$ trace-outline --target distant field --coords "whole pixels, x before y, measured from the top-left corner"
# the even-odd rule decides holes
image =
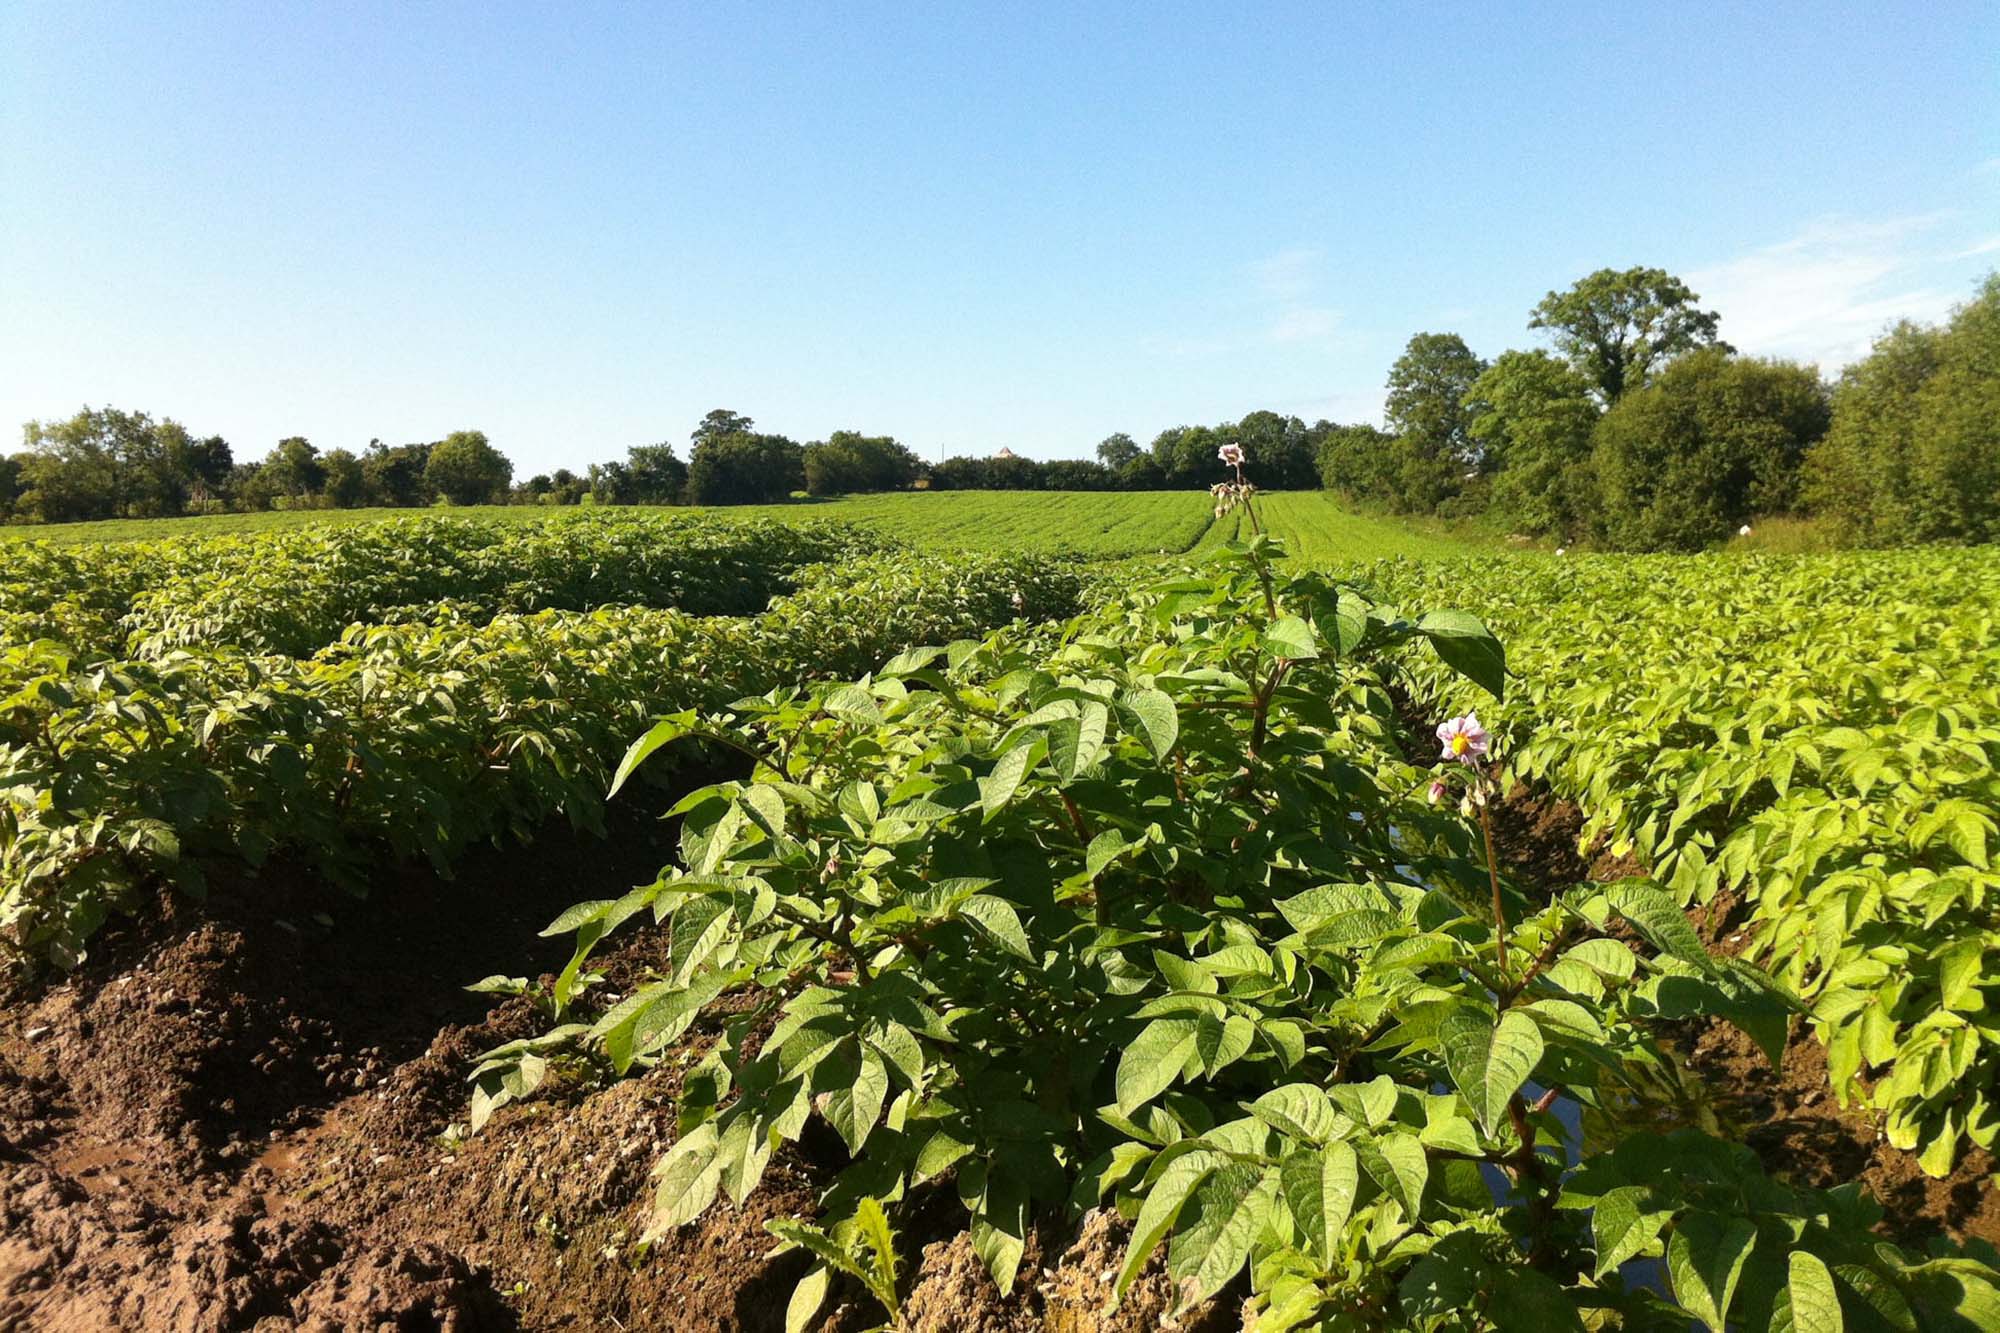
[[[1126,493],[1050,492],[941,492],[862,496],[788,504],[732,507],[717,512],[746,517],[837,519],[864,525],[924,548],[1049,553],[1070,552],[1103,559],[1188,550],[1201,540],[1210,524],[1210,502],[1206,493],[1173,491]],[[95,542],[287,529],[306,525],[370,523],[433,512],[506,521],[535,522],[588,510],[518,506],[477,506],[444,510],[378,509],[279,512],[0,528],[0,540],[44,539],[59,542]],[[627,507],[617,513],[645,512],[647,507]]]
[[[1462,556],[1492,550],[1491,544],[1455,535],[1421,521],[1377,517],[1355,513],[1328,492],[1301,491],[1265,494],[1257,499],[1258,512],[1268,531],[1283,540],[1292,559],[1315,567],[1400,556],[1423,558]],[[1240,511],[1211,525],[1200,545],[1204,550],[1250,534],[1247,520]]]
[[[1105,559],[1210,550],[1248,531],[1240,512],[1215,523],[1206,492],[1168,491],[1125,493],[986,491],[886,494],[712,510],[742,517],[852,521],[924,549],[1074,554]],[[1389,557],[1436,558],[1494,550],[1494,544],[1451,532],[1436,524],[1354,513],[1328,492],[1271,492],[1258,498],[1259,511],[1296,560],[1316,566]],[[118,520],[62,525],[0,527],[0,541],[37,539],[80,543],[278,530],[310,525],[352,525],[432,513],[529,523],[590,510],[517,506],[475,506],[440,510],[380,509],[269,512],[174,519]],[[611,512],[691,512],[660,507],[625,507]]]

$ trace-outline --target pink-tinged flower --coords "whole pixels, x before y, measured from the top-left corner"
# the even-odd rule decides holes
[[[1489,746],[1488,735],[1479,722],[1474,712],[1454,718],[1437,726],[1436,734],[1442,745],[1442,757],[1447,760],[1455,760],[1471,765],[1487,754]]]
[[[1428,799],[1430,804],[1434,805],[1439,804],[1447,793],[1446,783],[1441,779],[1435,779],[1428,787]]]
[[[1221,446],[1218,451],[1218,458],[1225,464],[1232,467],[1240,467],[1245,460],[1245,454],[1241,444],[1232,442]]]
[[[1021,592],[1017,590],[1012,594],[1011,601],[1014,610],[1019,612],[1025,609],[1025,600]]]
[[[1748,524],[1743,524],[1739,530],[1739,536],[1746,537],[1752,536],[1752,527]]]

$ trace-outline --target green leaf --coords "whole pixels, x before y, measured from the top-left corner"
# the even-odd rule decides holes
[[[1056,718],[1046,727],[1051,761],[1062,784],[1067,785],[1096,763],[1103,752],[1110,714],[1102,703],[1084,702],[1077,718]]]
[[[1250,1255],[1252,1243],[1271,1218],[1279,1189],[1274,1174],[1245,1166],[1228,1166],[1212,1175],[1203,1184],[1194,1201],[1201,1210],[1200,1233],[1189,1237],[1188,1252],[1201,1256],[1189,1276],[1191,1285],[1178,1293],[1180,1309],[1210,1299],[1240,1271]]]
[[[1743,1268],[1756,1239],[1756,1228],[1749,1220],[1739,1217],[1724,1218],[1697,1211],[1682,1218],[1670,1236],[1667,1249],[1668,1270],[1675,1297],[1682,1306],[1716,1333],[1724,1333],[1727,1313]]]
[[[1440,1028],[1440,1044],[1453,1081],[1490,1134],[1506,1121],[1508,1101],[1532,1075],[1545,1050],[1543,1036],[1532,1017],[1509,1010],[1493,1025],[1480,1013],[1461,1009],[1447,1017]]]
[[[1198,1146],[1173,1158],[1150,1184],[1133,1227],[1126,1254],[1114,1287],[1114,1301],[1122,1298],[1164,1236],[1172,1228],[1193,1191],[1211,1174],[1227,1162],[1223,1154]]]
[[[715,1121],[707,1121],[681,1137],[654,1170],[658,1181],[646,1238],[656,1239],[699,1218],[719,1192],[722,1163],[718,1158],[719,1136]]]
[[[1442,610],[1428,613],[1416,625],[1417,632],[1428,638],[1440,658],[1461,675],[1483,688],[1496,699],[1504,699],[1506,672],[1504,647],[1479,618],[1463,611]]]
[[[1164,760],[1174,747],[1179,733],[1178,711],[1172,698],[1163,691],[1152,688],[1134,688],[1121,693],[1117,702],[1121,716],[1130,730],[1144,739],[1149,750],[1156,759]]]
[[[842,1137],[852,1155],[859,1156],[866,1141],[880,1117],[890,1086],[886,1065],[872,1049],[865,1046],[861,1048],[853,1083],[828,1094],[821,1113]]]
[[[1527,1268],[1514,1268],[1499,1274],[1487,1311],[1496,1333],[1583,1333],[1584,1326],[1575,1305],[1563,1287],[1548,1275]]]
[[[1420,1215],[1422,1196],[1429,1177],[1428,1156],[1417,1134],[1392,1131],[1376,1139],[1359,1141],[1357,1154],[1362,1164],[1381,1187],[1400,1202],[1407,1217],[1413,1220]]]
[[[813,1325],[831,1287],[832,1270],[823,1262],[814,1264],[795,1287],[787,1306],[785,1327],[786,1333],[806,1333]]]
[[[1592,1211],[1592,1231],[1597,1260],[1592,1276],[1600,1278],[1657,1244],[1660,1232],[1672,1218],[1672,1211],[1642,1211],[1638,1204],[1650,1194],[1646,1187],[1633,1185],[1618,1188],[1598,1200]]]
[[[1284,616],[1270,625],[1263,635],[1263,648],[1275,657],[1294,660],[1312,660],[1319,656],[1317,635],[1309,623],[1297,616]]]
[[[978,780],[983,812],[988,819],[1006,805],[1019,787],[1024,777],[1047,752],[1047,743],[1038,736],[1012,747],[997,759],[989,775]]]
[[[958,905],[959,916],[973,923],[979,933],[998,945],[1010,954],[1031,963],[1036,961],[1020,918],[1014,906],[1003,899],[983,894],[977,894]]]
[[[1179,1075],[1195,1045],[1199,1025],[1196,1019],[1185,1017],[1163,1017],[1153,1021],[1127,1046],[1120,1060],[1115,1078],[1116,1106],[1121,1113],[1129,1114],[1171,1085]]]
[[[842,685],[830,691],[821,704],[822,709],[828,714],[847,722],[866,727],[879,727],[884,721],[878,701],[867,689],[854,685]]]
[[[688,727],[685,718],[671,718],[657,723],[627,749],[616,770],[606,798],[615,797],[632,774],[643,762],[661,747],[687,734]]]
[[[857,1231],[862,1242],[868,1246],[872,1259],[867,1279],[868,1288],[884,1306],[892,1317],[900,1316],[900,1303],[897,1292],[897,1256],[895,1252],[893,1232],[878,1200],[871,1196],[864,1196],[858,1203],[854,1216]]]
[[[1358,1192],[1360,1173],[1359,1160],[1352,1146],[1336,1140],[1322,1149],[1301,1149],[1284,1158],[1280,1168],[1281,1186],[1294,1217],[1320,1262],[1331,1269],[1339,1255],[1339,1244]]]
[[[1606,895],[1613,910],[1630,923],[1659,951],[1706,970],[1712,966],[1712,960],[1689,922],[1671,895],[1647,883],[1634,881],[1614,885]]]
[[[1794,1333],[1843,1333],[1844,1321],[1833,1276],[1823,1261],[1808,1251],[1798,1249],[1792,1251],[1788,1260],[1788,1289]]]

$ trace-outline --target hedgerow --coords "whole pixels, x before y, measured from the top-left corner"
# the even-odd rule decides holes
[[[2000,824],[2000,556],[1989,550],[1934,550],[1795,558],[1583,559],[1376,566],[1374,584],[1418,602],[1448,591],[1476,600],[1509,635],[1517,678],[1507,703],[1490,712],[1508,769],[1578,803],[1588,817],[1582,838],[1634,853],[1686,904],[1734,892],[1750,901],[1749,953],[1805,998],[1840,1100],[1879,1112],[1886,1135],[1936,1176],[1949,1172],[1964,1142],[1993,1147],[2000,1122],[2000,874],[1993,861]],[[1457,709],[1466,691],[1434,667],[1416,672],[1418,695],[1442,712]]]

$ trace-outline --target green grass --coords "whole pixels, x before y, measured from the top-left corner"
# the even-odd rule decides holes
[[[716,511],[738,516],[852,521],[926,549],[1078,554],[1101,559],[1187,551],[1202,539],[1210,524],[1210,499],[1204,492],[968,492],[901,493],[782,504],[732,507]],[[440,510],[383,509],[291,511],[0,528],[0,540],[44,539],[61,542],[97,542],[276,530],[315,524],[348,525],[432,513],[530,523],[586,510],[521,506],[475,506]],[[620,513],[646,512],[645,506],[610,511]]]
[[[1421,520],[1380,517],[1354,512],[1328,491],[1268,492],[1256,500],[1259,517],[1268,531],[1283,540],[1292,560],[1317,568],[1398,556],[1426,559],[1489,553],[1495,549],[1490,543],[1455,533],[1441,524]],[[1199,546],[1204,550],[1249,535],[1248,519],[1239,511],[1211,525]]]

